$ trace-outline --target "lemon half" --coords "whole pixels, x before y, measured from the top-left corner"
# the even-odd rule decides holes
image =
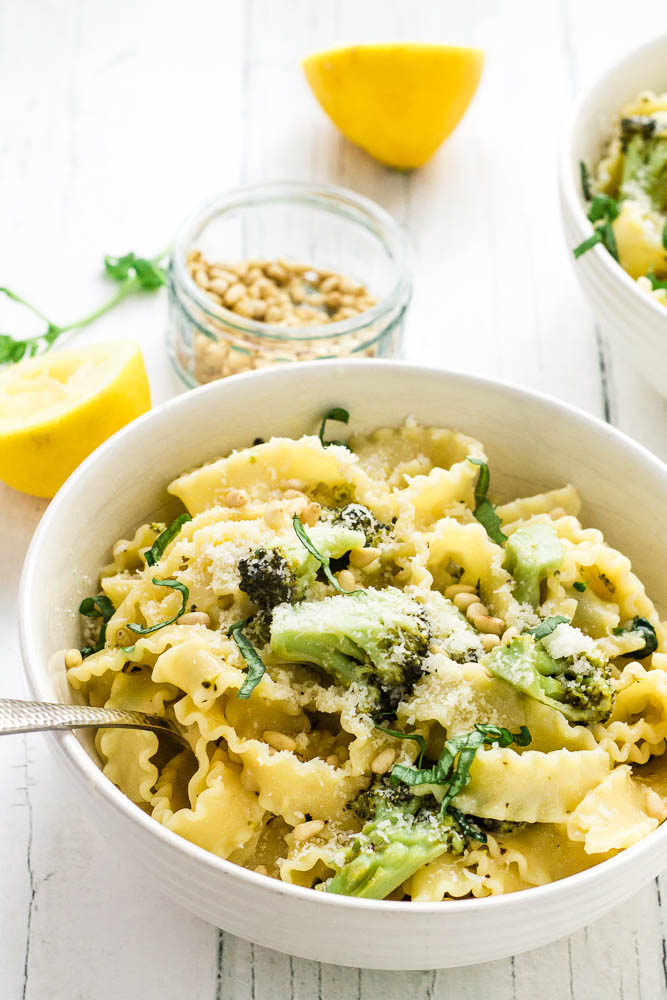
[[[0,479],[16,489],[39,497],[50,498],[80,463],[100,444],[120,428],[150,408],[150,391],[142,356],[137,344],[130,341],[117,341],[79,349],[58,351],[24,361],[0,371]]]
[[[477,49],[431,44],[405,43],[359,45],[316,53],[305,58],[302,63],[307,80],[320,105],[346,137],[385,164],[404,169],[421,166],[453,130],[464,114],[477,88],[481,75],[484,54]]]

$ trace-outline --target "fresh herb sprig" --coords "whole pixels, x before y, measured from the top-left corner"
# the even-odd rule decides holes
[[[42,311],[8,288],[0,286],[0,293],[28,310],[45,323],[46,327],[42,332],[32,337],[21,339],[7,333],[0,333],[0,364],[15,363],[26,357],[31,357],[49,350],[55,341],[64,333],[87,326],[135,293],[155,290],[166,283],[165,267],[167,251],[153,258],[141,258],[132,253],[117,257],[106,256],[104,260],[105,270],[108,277],[120,284],[116,293],[100,307],[76,321],[63,325],[55,324]]]
[[[598,244],[602,244],[617,262],[619,259],[618,250],[612,222],[620,215],[617,201],[606,194],[596,194],[593,198],[587,217],[595,226],[593,234],[573,250],[573,256],[577,259]]]
[[[349,411],[342,407],[334,407],[327,412],[322,419],[318,435],[323,447],[334,445],[338,445],[344,447],[348,447],[344,441],[340,440],[325,441],[324,437],[327,420],[332,420],[343,423],[347,425],[349,421],[350,417]]]
[[[235,642],[243,658],[248,665],[248,673],[236,697],[244,700],[249,698],[251,693],[259,683],[266,670],[266,666],[249,639],[243,634],[243,629],[251,619],[246,618],[232,624],[227,633]]]
[[[427,747],[425,738],[421,734],[415,733],[405,733],[380,726],[376,724],[374,728],[390,736],[400,739],[416,741],[420,748],[420,752],[417,761],[417,767],[421,768],[424,755]]]
[[[81,649],[81,653],[84,658],[104,648],[106,637],[106,632],[107,624],[115,612],[114,606],[106,595],[99,595],[97,596],[84,598],[81,602],[79,608],[79,613],[85,617],[94,618],[101,618],[102,622],[95,647],[85,646]]]
[[[570,619],[561,615],[549,616],[536,627],[526,629],[526,632],[530,634],[537,640],[544,638],[551,634],[561,624],[569,624]]]
[[[147,565],[153,566],[159,561],[168,545],[176,536],[180,531],[183,525],[192,519],[189,514],[183,513],[172,522],[162,533],[158,535],[150,549],[145,552],[145,558]]]
[[[468,461],[480,467],[480,471],[474,493],[475,501],[474,517],[482,524],[490,538],[501,546],[508,538],[502,531],[501,527],[502,523],[488,497],[488,491],[490,480],[489,466],[482,460],[468,457]]]
[[[182,604],[177,614],[163,621],[151,626],[142,626],[135,623],[128,623],[127,628],[136,634],[141,635],[146,635],[154,632],[168,625],[176,622],[185,612],[189,595],[189,589],[186,585],[179,581],[174,579],[162,579],[152,578],[152,583],[157,586],[168,587],[180,592],[182,597]]]
[[[422,768],[405,765],[395,765],[390,775],[394,784],[402,782],[410,787],[425,784],[446,786],[441,808],[443,816],[450,810],[452,800],[466,787],[470,780],[470,770],[478,749],[483,746],[497,743],[501,747],[506,747],[514,743],[518,746],[525,747],[530,743],[532,738],[527,726],[521,726],[519,732],[513,733],[504,727],[488,724],[476,724],[474,730],[468,733],[451,737],[446,741],[439,759],[431,768]]]
[[[293,526],[297,537],[309,553],[317,559],[327,579],[336,590],[342,594],[347,595],[351,595],[364,592],[360,589],[349,591],[342,587],[332,572],[330,566],[330,559],[319,551],[311,540],[297,514],[293,515]]]

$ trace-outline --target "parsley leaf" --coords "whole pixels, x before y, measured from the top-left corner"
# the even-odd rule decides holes
[[[146,627],[133,623],[128,623],[126,627],[131,631],[139,635],[144,635],[152,633],[164,627],[177,621],[185,612],[189,595],[189,588],[181,582],[173,579],[168,579],[160,580],[156,578],[152,578],[152,583],[157,586],[162,586],[171,588],[180,591],[182,598],[182,604],[180,610],[174,616],[152,626]]]
[[[319,562],[326,577],[334,588],[343,595],[351,595],[364,592],[360,589],[349,591],[343,588],[333,574],[330,568],[330,561],[329,557],[323,555],[316,547],[308,535],[297,514],[293,515],[293,524],[294,530],[299,540],[311,555],[313,555]]]
[[[396,738],[403,739],[412,740],[418,743],[420,751],[416,767],[421,768],[423,757],[426,750],[426,741],[422,734],[414,733],[405,733],[380,726],[375,724],[374,728],[386,734]]]
[[[570,619],[561,615],[557,615],[548,617],[536,627],[526,629],[525,631],[533,636],[537,640],[541,639],[549,635],[561,624],[569,624]]]
[[[488,491],[490,480],[489,466],[482,460],[468,457],[468,461],[480,467],[480,471],[474,493],[476,507],[473,512],[474,517],[482,524],[490,538],[500,546],[507,540],[507,536],[502,532],[501,526],[502,522],[488,498]]]
[[[244,682],[238,692],[236,697],[244,700],[249,698],[251,693],[259,683],[266,670],[266,666],[250,641],[243,633],[243,629],[251,618],[246,618],[235,623],[229,628],[228,633],[235,642],[249,669]]]
[[[131,252],[120,257],[105,256],[104,261],[105,270],[108,276],[119,282],[125,281],[129,278],[136,278],[141,288],[152,290],[160,287],[166,283],[166,274],[164,268],[155,260],[138,257]]]
[[[348,448],[345,442],[338,440],[334,440],[325,442],[324,437],[326,424],[328,420],[334,420],[348,425],[350,416],[349,411],[341,407],[334,407],[327,412],[322,419],[318,435],[324,448],[330,445],[338,445]]]
[[[191,520],[191,516],[187,513],[183,513],[172,522],[155,540],[152,546],[145,553],[145,558],[147,565],[152,566],[156,564],[162,556],[167,546],[179,532],[183,524]]]

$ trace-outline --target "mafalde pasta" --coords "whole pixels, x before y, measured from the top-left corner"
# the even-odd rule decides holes
[[[454,430],[422,427],[410,420],[403,426],[330,443],[324,421],[319,435],[259,442],[183,474],[167,487],[174,507],[171,523],[147,523],[113,545],[96,593],[81,602],[83,648],[67,672],[71,687],[91,705],[143,711],[166,717],[183,732],[188,748],[152,731],[99,730],[95,744],[105,775],[157,822],[218,857],[291,884],[359,897],[428,901],[496,895],[547,883],[595,865],[649,835],[667,816],[667,649],[663,624],[626,556],[610,547],[599,530],[580,524],[580,500],[574,485],[494,505],[483,443]]]

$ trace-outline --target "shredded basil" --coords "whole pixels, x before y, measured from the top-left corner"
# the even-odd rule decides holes
[[[593,234],[572,251],[576,259],[599,243],[603,245],[617,262],[619,258],[617,246],[612,223],[620,215],[616,200],[604,194],[596,194],[593,198],[587,217],[595,226]]]
[[[191,516],[187,513],[183,513],[172,522],[155,540],[152,546],[145,553],[145,558],[147,565],[154,566],[161,558],[167,546],[175,537],[179,532],[183,524],[191,520]]]
[[[585,592],[587,588],[587,583],[582,581],[575,581],[573,584],[574,589],[581,593]]]
[[[490,480],[489,466],[482,460],[469,457],[466,459],[473,464],[479,466],[480,470],[474,494],[476,507],[473,512],[474,517],[482,524],[490,538],[500,546],[508,539],[501,529],[502,523],[488,497],[488,491]]]
[[[525,631],[533,636],[537,640],[541,639],[549,635],[561,624],[569,624],[570,619],[560,615],[548,617],[536,627],[526,629]]]
[[[96,618],[101,618],[102,622],[95,647],[85,646],[80,650],[83,658],[103,649],[106,641],[106,630],[107,624],[115,612],[115,609],[109,598],[105,595],[99,595],[97,596],[84,598],[81,602],[79,608],[79,613],[85,617]]]
[[[662,232],[662,245],[665,250],[667,250],[667,221],[666,219]]]
[[[579,161],[579,165],[581,184],[583,194],[586,201],[591,201],[592,197],[589,174],[588,169],[584,161]]]
[[[663,281],[657,278],[654,273],[652,269],[650,269],[647,276],[651,283],[652,289],[653,291],[661,289],[667,290],[667,280]],[[663,242],[665,235],[663,232]],[[667,222],[666,224],[666,231],[667,229]],[[665,248],[667,249],[667,245]]]
[[[189,596],[189,588],[184,584],[177,580],[171,579],[160,580],[156,578],[152,578],[152,583],[157,586],[162,586],[171,588],[179,591],[182,596],[182,605],[176,615],[152,626],[146,627],[133,623],[128,623],[127,628],[136,634],[143,635],[149,634],[177,621],[179,617],[184,614]]]
[[[247,618],[234,623],[227,632],[236,644],[241,654],[248,665],[248,672],[245,680],[237,694],[237,698],[248,699],[255,688],[259,683],[266,670],[266,666],[249,639],[243,633],[243,629],[251,619]]]
[[[345,409],[341,407],[334,407],[325,414],[321,422],[319,433],[319,437],[321,442],[324,447],[331,445],[339,445],[344,447],[348,447],[344,441],[336,440],[325,442],[324,437],[325,427],[328,420],[334,420],[348,425],[350,416],[349,412]]]
[[[415,733],[405,733],[380,726],[376,724],[374,728],[386,734],[396,738],[403,739],[412,740],[418,743],[420,750],[419,756],[417,762],[417,767],[421,768],[423,757],[426,750],[426,740],[421,734]]]
[[[339,583],[333,574],[330,568],[330,561],[329,557],[323,555],[316,547],[308,535],[297,514],[293,515],[293,524],[294,530],[299,540],[307,550],[311,554],[318,560],[326,577],[335,589],[346,596],[364,592],[359,589],[351,591],[344,589]]]
[[[465,836],[482,843],[487,843],[487,835],[474,820],[473,817],[466,815],[450,804],[447,811],[454,818],[462,833]]]
[[[517,734],[493,724],[476,724],[474,730],[468,733],[451,737],[446,741],[439,759],[432,768],[417,768],[404,765],[395,765],[390,774],[395,785],[399,780],[409,786],[425,784],[447,785],[441,807],[442,815],[446,814],[452,801],[466,786],[470,780],[470,769],[478,749],[482,746],[497,743],[502,747],[506,747],[513,743],[523,747],[528,745],[532,738],[528,728],[523,725]]]
[[[637,633],[639,639],[643,639],[644,644],[637,649],[619,655],[626,657],[632,657],[638,659],[643,659],[655,652],[658,647],[658,639],[654,628],[648,620],[639,616],[635,616],[632,621],[613,629],[613,634],[617,635],[621,635],[629,633]]]

